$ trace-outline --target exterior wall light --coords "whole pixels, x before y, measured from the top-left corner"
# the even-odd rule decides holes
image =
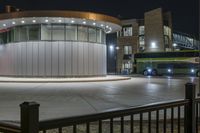
[[[157,48],[156,43],[154,42],[151,43],[151,48]]]

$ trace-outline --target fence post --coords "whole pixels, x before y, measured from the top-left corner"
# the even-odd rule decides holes
[[[192,83],[189,83],[185,84],[185,99],[188,99],[189,101],[189,105],[188,103],[185,107],[185,124],[184,129],[186,132],[184,133],[195,133],[196,129],[195,111],[195,102],[196,90],[195,90],[196,88],[195,87],[196,85]]]
[[[39,104],[38,104],[35,102],[25,102],[21,104],[20,103],[21,113],[21,133],[38,133],[39,131]]]

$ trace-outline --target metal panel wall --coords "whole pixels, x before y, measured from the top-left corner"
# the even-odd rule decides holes
[[[3,49],[0,54],[1,54],[0,59],[0,75],[12,76],[37,77],[57,77],[62,76],[62,77],[85,76],[91,76],[106,75],[106,45],[84,42],[71,42],[57,41],[53,42],[43,41],[38,42],[24,42],[7,44]]]

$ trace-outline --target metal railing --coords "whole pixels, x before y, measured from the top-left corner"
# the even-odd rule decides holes
[[[200,99],[195,99],[195,85],[190,83],[186,84],[185,99],[176,100],[151,104],[124,109],[117,109],[99,113],[86,115],[55,119],[39,121],[39,104],[32,102],[25,102],[20,105],[21,109],[21,119],[20,126],[15,126],[11,124],[0,123],[0,132],[7,133],[38,133],[39,131],[45,133],[48,131],[48,133],[66,133],[70,132],[75,133],[79,132],[94,133],[143,133],[145,132],[152,133],[198,133],[198,129],[200,113]]]

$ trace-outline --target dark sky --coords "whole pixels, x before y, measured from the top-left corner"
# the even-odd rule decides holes
[[[198,36],[199,31],[198,33],[199,27],[198,29],[199,21],[199,0],[0,0],[0,10],[3,10],[4,6],[4,5],[8,4],[13,5],[24,10],[35,10],[39,9],[43,10],[47,9],[62,10],[75,10],[90,11],[102,13],[114,16],[120,16],[124,19],[129,18],[143,18],[144,14],[144,12],[155,8],[161,7],[166,11],[171,11],[173,16],[173,24],[174,30],[197,36]]]

